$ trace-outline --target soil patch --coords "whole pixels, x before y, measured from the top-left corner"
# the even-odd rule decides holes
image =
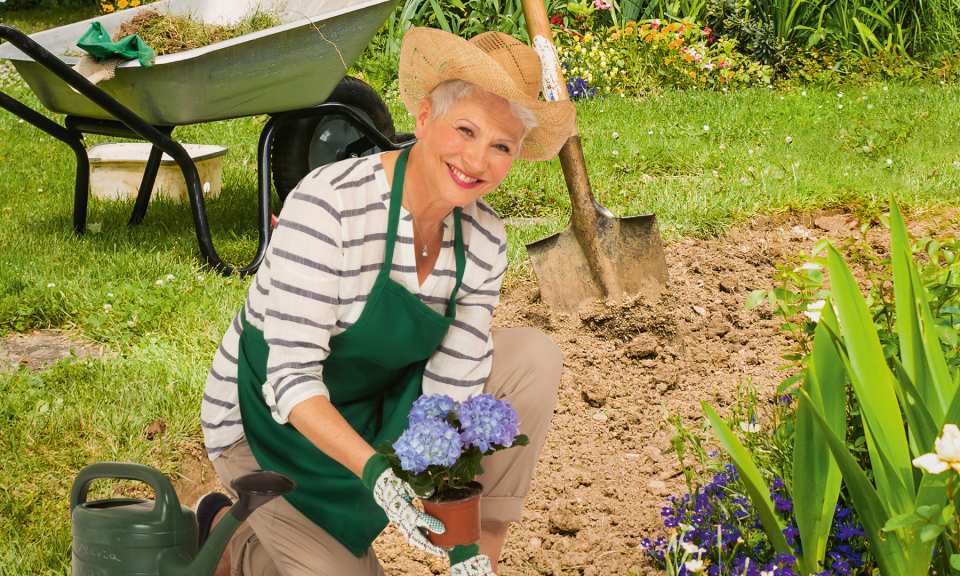
[[[0,339],[0,370],[15,370],[22,366],[35,371],[45,369],[66,358],[73,357],[101,356],[105,354],[103,346],[81,340],[61,330],[38,330],[27,333],[14,333]]]

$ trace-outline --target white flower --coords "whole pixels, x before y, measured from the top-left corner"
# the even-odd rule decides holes
[[[885,161],[885,162],[888,167],[893,165],[893,160],[889,158],[888,157]]]
[[[788,136],[790,135],[786,136],[785,141],[787,144],[791,144],[793,141],[793,140],[792,136]]]
[[[172,274],[167,274],[165,278],[166,281],[170,282],[175,280],[175,276]]]
[[[799,267],[794,269],[796,271],[800,271],[802,270],[811,271],[822,270],[822,265],[812,262],[807,261]],[[822,306],[819,307],[822,308]]]
[[[702,553],[704,550],[694,543],[682,541],[680,545],[686,553],[691,554],[695,554]]]
[[[56,284],[51,282],[52,283],[48,283],[47,286],[48,289],[51,289],[56,287]]]
[[[620,136],[619,132],[615,131],[611,134],[612,139],[617,140]]]
[[[652,136],[654,133],[654,131],[652,130],[648,130],[647,134]]]
[[[127,322],[127,326],[132,328],[133,327],[135,326],[135,322],[132,320],[128,320]]]
[[[801,91],[801,97],[806,97],[807,95],[807,94],[806,90]]]
[[[616,149],[615,149],[611,151],[611,152],[613,156],[617,156],[619,155],[619,151]]]
[[[806,310],[802,313],[814,323],[819,322],[821,312],[825,306],[825,300],[818,300],[807,305]]]
[[[155,281],[155,285],[158,286],[163,286],[164,284],[164,283],[163,279],[159,279]]]
[[[761,576],[775,576],[776,568],[777,567],[773,567],[771,570],[767,571],[762,571],[760,572]]]
[[[704,571],[705,565],[703,561],[698,559],[690,560],[685,562],[684,566],[686,570],[690,573],[700,573]]]
[[[710,126],[708,125],[703,125],[703,131],[706,132],[710,131]]]
[[[954,424],[946,424],[943,429],[942,435],[935,440],[935,452],[921,455],[912,461],[913,465],[931,474],[939,474],[951,468],[960,474],[960,429]]]
[[[112,292],[107,292],[106,295],[107,298],[112,299],[114,296]]]
[[[755,422],[750,422],[744,421],[740,423],[740,427],[744,432],[751,433],[756,433],[760,431],[760,426]]]
[[[106,312],[110,312],[112,309],[112,305],[109,303],[105,303],[103,306],[104,311]]]
[[[838,110],[843,109],[843,104],[838,104],[837,107]]]
[[[843,92],[838,92],[837,95],[838,98],[843,98],[844,95]]]

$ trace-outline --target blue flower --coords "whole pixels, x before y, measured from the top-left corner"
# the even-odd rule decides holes
[[[461,439],[466,446],[477,447],[482,453],[496,446],[511,447],[518,433],[518,416],[508,401],[504,400],[498,400],[489,394],[482,394],[470,398],[460,405],[459,416],[461,427]]]
[[[454,428],[446,422],[433,419],[425,419],[410,426],[392,446],[400,460],[402,469],[418,475],[432,465],[445,466],[452,466],[460,456],[462,448],[460,436]]]
[[[411,426],[426,419],[441,420],[445,420],[451,412],[456,412],[458,408],[458,403],[448,396],[441,394],[421,395],[414,403],[411,408],[408,419]]]
[[[582,98],[589,98],[596,95],[596,88],[591,88],[585,79],[578,77],[567,81],[567,89],[569,97],[574,100]]]

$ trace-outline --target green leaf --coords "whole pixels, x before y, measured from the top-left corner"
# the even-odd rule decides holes
[[[920,540],[925,543],[934,541],[943,531],[944,527],[938,524],[925,524],[920,530]]]
[[[916,514],[922,518],[928,521],[932,519],[936,516],[941,512],[942,508],[941,506],[933,505],[925,505],[916,507]]]
[[[767,291],[758,289],[751,292],[747,298],[745,306],[747,310],[751,310],[757,307],[763,302],[767,295]]]
[[[905,513],[913,507],[914,481],[910,455],[903,419],[899,406],[893,377],[887,365],[871,314],[852,275],[838,252],[832,246],[828,249],[827,261],[842,340],[846,348],[848,372],[860,406],[867,437],[867,443],[881,500],[892,514]],[[886,460],[896,478],[890,478],[881,460]]]
[[[897,330],[901,351],[901,362],[934,420],[941,419],[947,408],[947,399],[954,397],[955,387],[941,349],[939,334],[926,298],[926,291],[915,266],[909,238],[904,221],[895,201],[890,199],[891,261],[894,274],[894,289]],[[927,248],[936,246],[934,241]]]
[[[742,479],[748,495],[758,513],[761,523],[768,538],[776,551],[781,554],[795,554],[787,543],[783,533],[784,526],[775,514],[769,491],[761,473],[755,464],[749,452],[742,444],[710,405],[704,402],[702,407],[721,445],[730,456]]]
[[[933,445],[939,429],[922,398],[899,360],[894,357],[893,362],[898,383],[897,392],[908,423],[908,429],[912,443],[912,450],[914,454],[921,454],[929,450]]]
[[[950,567],[956,570],[960,571],[960,554],[952,554],[950,557]]]
[[[882,529],[884,532],[888,532],[900,529],[916,527],[926,523],[925,519],[914,512],[910,512],[908,513],[902,514],[888,520]]]
[[[797,409],[797,423],[794,441],[793,478],[804,478],[804,482],[795,482],[793,489],[794,507],[803,553],[800,560],[807,573],[817,572],[824,558],[842,479],[837,465],[807,403],[801,402]],[[847,426],[845,409],[846,397],[846,375],[843,364],[827,326],[835,323],[831,306],[825,306],[822,322],[818,324],[814,334],[814,343],[803,387],[820,412],[825,414],[834,433],[838,436],[845,435]]]
[[[917,567],[919,560],[908,557],[907,553],[909,549],[905,548],[896,533],[884,534],[882,529],[890,519],[878,493],[871,484],[863,470],[846,447],[844,441],[834,433],[822,414],[815,408],[807,392],[800,390],[800,403],[810,403],[815,421],[817,422],[839,467],[851,499],[869,539],[882,574],[902,576],[927,574],[925,566]]]

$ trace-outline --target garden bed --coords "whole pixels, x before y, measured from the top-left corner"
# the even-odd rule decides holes
[[[701,400],[727,408],[744,393],[744,384],[751,381],[764,403],[770,401],[784,373],[781,368],[790,343],[778,328],[780,321],[763,308],[749,311],[743,306],[750,291],[771,286],[776,265],[810,250],[820,238],[839,240],[856,234],[852,216],[833,210],[812,215],[757,218],[716,240],[685,239],[666,246],[671,285],[659,303],[634,301],[615,306],[597,305],[574,316],[555,315],[540,301],[533,281],[516,281],[506,289],[495,319],[496,326],[536,326],[551,334],[565,354],[565,368],[557,412],[520,525],[512,528],[501,565],[503,576],[632,575],[663,574],[647,563],[639,546],[642,537],[664,534],[659,511],[668,496],[686,491],[683,473],[670,443],[676,431],[667,418],[677,414],[693,431],[702,429]],[[410,549],[397,534],[388,529],[375,546],[387,573],[419,575],[443,573],[444,564]],[[954,233],[960,229],[960,217],[947,210],[915,220],[914,235]],[[208,465],[197,454],[177,488],[196,494],[216,484]],[[888,244],[886,233],[875,229],[867,240],[881,250]]]

